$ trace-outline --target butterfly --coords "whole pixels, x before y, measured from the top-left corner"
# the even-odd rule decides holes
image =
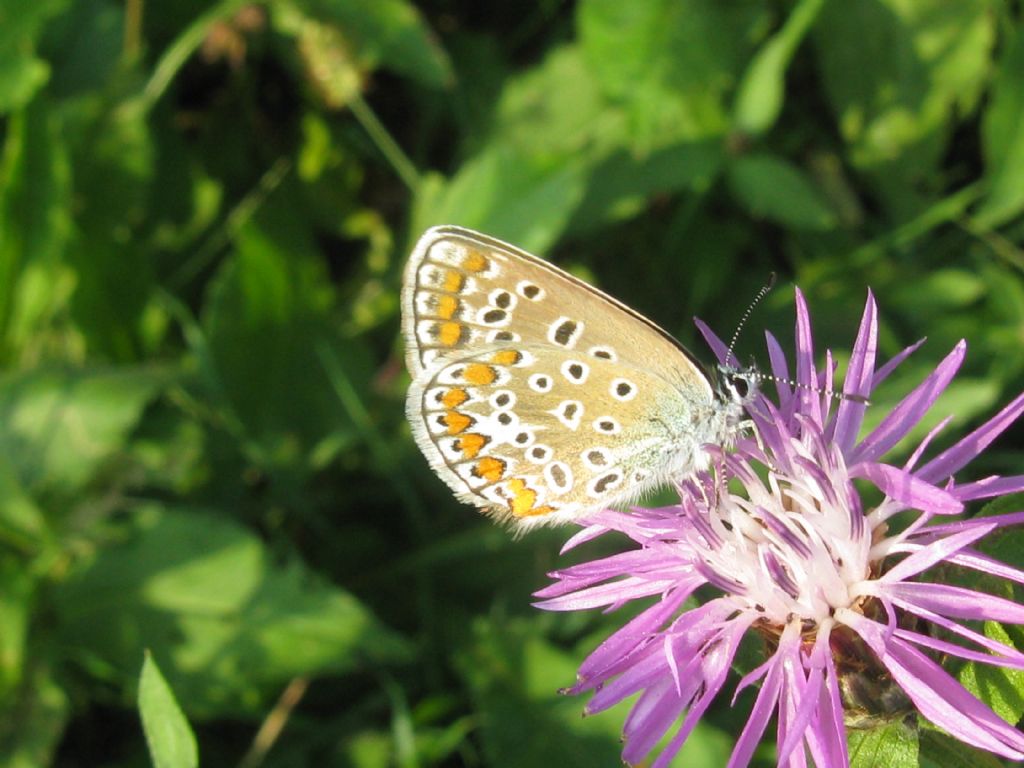
[[[707,444],[730,446],[741,431],[746,407],[756,395],[759,378],[754,370],[719,366],[716,385],[687,349],[648,319],[608,295],[539,258],[486,235],[455,226],[439,226],[425,232],[415,246],[404,272],[401,297],[402,327],[411,382],[405,407],[415,441],[433,469],[460,499],[521,531],[540,525],[570,522],[605,508],[629,503],[656,487],[678,480],[708,466]]]

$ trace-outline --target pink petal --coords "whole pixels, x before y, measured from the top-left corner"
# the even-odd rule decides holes
[[[940,640],[930,636],[903,629],[897,629],[895,635],[915,644],[938,652],[955,656],[968,660],[1000,667],[1016,669],[1024,669],[1024,655],[1017,653],[1010,647],[989,640],[985,647],[992,648],[997,653],[1002,652],[1010,655],[1004,656],[986,652],[974,651],[952,643]],[[984,640],[984,636],[972,633]],[[954,622],[948,624],[956,626]]]
[[[583,528],[568,539],[560,550],[560,554],[565,554],[577,546],[590,541],[610,531],[606,526],[595,524],[591,524]]]
[[[1024,474],[1015,476],[990,478],[972,483],[958,485],[952,491],[959,500],[966,501],[988,498],[1024,491]]]
[[[936,482],[951,476],[981,453],[989,444],[1019,417],[1024,408],[1024,392],[990,420],[919,469],[918,473],[921,477]]]
[[[778,700],[782,676],[780,670],[781,665],[778,652],[776,652],[750,714],[730,757],[727,768],[742,768],[748,765],[755,750],[758,745]]]
[[[961,587],[923,582],[902,582],[886,584],[886,593],[894,597],[949,617],[980,621],[989,620],[1005,623],[1024,624],[1024,606],[1003,598]]]
[[[740,642],[754,617],[745,617],[732,622],[724,632],[715,648],[705,655],[704,682],[705,691],[692,705],[679,730],[653,764],[651,768],[666,768],[678,752],[711,703],[720,691],[724,683]]]
[[[809,310],[805,299],[801,291],[796,288],[795,297],[797,319],[796,324],[796,380],[801,388],[797,390],[796,396],[801,405],[800,410],[818,424],[822,424],[822,415],[820,411],[820,401],[815,391],[818,385],[817,376],[814,364],[814,349]]]
[[[537,607],[552,611],[573,611],[605,606],[630,600],[660,594],[678,586],[680,581],[670,578],[655,580],[628,577],[608,584],[582,589],[565,596],[553,598],[533,603]],[[693,580],[703,584],[703,579]]]
[[[962,340],[930,375],[908,395],[885,417],[880,425],[862,442],[857,446],[850,458],[850,463],[868,460],[875,460],[887,452],[917,424],[948,385],[959,368],[965,355],[966,345]],[[927,480],[930,476],[922,475]]]
[[[824,653],[826,676],[825,684],[820,692],[819,705],[815,724],[812,727],[812,737],[809,741],[814,758],[819,768],[848,768],[849,764],[843,709],[836,670],[831,653]]]
[[[965,531],[939,540],[906,558],[887,571],[876,583],[890,584],[907,579],[946,559],[952,554],[983,537],[995,529],[996,525],[988,525]]]
[[[728,359],[730,353],[726,344],[699,318],[695,317],[694,322],[703,337],[717,360],[720,364],[729,365],[730,363]]]
[[[861,323],[851,356],[844,382],[843,393],[866,398],[871,392],[871,384],[877,351],[877,310],[872,293],[869,290]],[[839,404],[834,425],[833,438],[838,443],[843,454],[847,455],[856,442],[866,408],[866,403],[844,398]]]
[[[849,473],[851,477],[861,477],[871,481],[888,496],[906,507],[934,514],[948,515],[957,514],[963,511],[963,504],[948,492],[918,478],[909,472],[889,465],[871,462],[861,462],[850,467]]]
[[[901,363],[921,346],[927,340],[923,338],[903,350],[879,368],[872,379],[871,390],[874,391]]]
[[[765,332],[766,344],[768,348],[771,369],[775,384],[779,402],[779,407],[785,409],[789,404],[793,396],[791,387],[788,383],[790,376],[785,354],[775,337],[771,333]]]

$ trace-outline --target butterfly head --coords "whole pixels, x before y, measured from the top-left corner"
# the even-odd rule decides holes
[[[719,394],[722,400],[733,403],[741,407],[747,407],[758,395],[762,376],[756,367],[737,368],[733,366],[721,364],[717,366]]]
[[[740,431],[745,421],[744,411],[756,398],[759,393],[762,375],[753,365],[743,368],[719,364],[717,368],[718,380],[718,399],[722,413],[724,443],[730,442],[730,438]]]

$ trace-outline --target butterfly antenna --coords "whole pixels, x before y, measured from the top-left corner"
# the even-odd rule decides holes
[[[768,280],[760,289],[749,304],[740,319],[728,346],[727,361],[736,359],[733,351],[742,330],[749,319],[753,311],[760,302],[770,291],[773,288],[776,281],[776,275],[773,271],[769,276]]]
[[[768,381],[776,383],[783,383],[795,388],[812,391],[818,394],[824,394],[833,399],[841,401],[845,400],[866,405],[871,405],[869,399],[861,395],[838,392],[831,390],[824,390],[820,388],[758,371],[753,371],[752,375],[760,382]],[[740,319],[728,346],[726,360],[736,360],[734,349],[740,335],[755,308],[772,289],[776,281],[776,273],[771,272],[767,281],[759,290],[747,307]]]
[[[797,382],[796,381],[757,371],[752,374],[760,381],[767,381],[785,384],[798,389],[808,390],[820,395],[823,394],[832,399],[841,401],[845,400],[866,405],[871,405],[870,400],[866,397],[857,394],[837,392],[832,390],[824,390],[818,387]]]

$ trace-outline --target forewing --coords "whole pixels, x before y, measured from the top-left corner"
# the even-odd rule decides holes
[[[436,227],[425,233],[418,242],[405,271],[402,300],[403,322],[408,367],[415,379],[441,357],[453,359],[482,349],[513,344],[550,347],[568,353],[617,362],[625,366],[648,370],[680,387],[702,390],[709,399],[713,394],[704,371],[690,358],[689,353],[663,330],[623,304],[552,265],[517,248],[472,231],[454,227]]]

